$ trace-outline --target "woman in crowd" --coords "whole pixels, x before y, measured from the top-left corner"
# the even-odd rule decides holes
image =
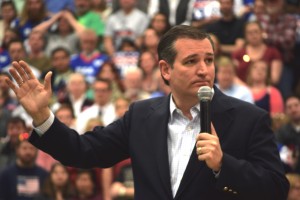
[[[72,185],[70,181],[68,172],[65,166],[60,163],[56,162],[58,163],[53,164],[51,168],[49,176],[46,180],[42,189],[42,190],[41,194],[34,200],[67,200],[71,198],[73,194],[73,190]]]
[[[278,89],[274,87],[269,84],[269,68],[268,64],[264,61],[260,60],[261,61],[255,61],[251,63],[249,70],[248,78],[247,82],[252,92],[253,98],[255,102],[256,105],[264,109],[270,113],[272,115],[270,116],[275,115],[279,113],[283,113],[284,109],[284,105],[282,96]]]
[[[143,51],[145,52],[141,53],[139,61],[139,66],[142,70],[143,73],[142,88],[145,92],[147,92],[151,93],[157,90],[158,88],[158,81],[155,76],[155,72],[157,69],[157,61],[155,56],[152,52],[148,51]]]
[[[282,70],[282,63],[281,56],[279,52],[276,48],[268,46],[264,43],[263,32],[262,28],[258,22],[248,22],[245,27],[245,37],[246,43],[245,47],[233,53],[232,57],[235,61],[237,65],[237,74],[240,79],[245,82],[246,81],[247,73],[249,67],[252,62],[259,60],[263,60],[267,63],[270,68],[270,80],[272,85],[277,85],[280,79]]]

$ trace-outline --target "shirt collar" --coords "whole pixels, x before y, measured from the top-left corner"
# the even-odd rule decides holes
[[[177,108],[175,103],[173,99],[173,95],[171,93],[170,98],[170,121],[174,120],[173,119],[173,115],[175,111],[179,113],[181,113],[181,110]],[[192,107],[191,110],[193,109],[197,109],[200,113],[200,103],[198,103]],[[213,97],[215,92],[213,87],[212,89],[212,93],[213,93],[212,99]]]

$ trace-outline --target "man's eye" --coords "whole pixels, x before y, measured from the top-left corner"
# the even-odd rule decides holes
[[[187,65],[195,63],[195,60],[191,59],[193,60],[188,60],[184,63]]]
[[[213,58],[209,58],[205,59],[206,64],[212,64],[214,60]]]

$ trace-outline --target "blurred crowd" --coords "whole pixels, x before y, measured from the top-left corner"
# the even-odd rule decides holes
[[[36,77],[42,81],[48,72],[52,71],[52,84],[53,96],[49,105],[56,117],[66,125],[74,129],[80,134],[85,134],[96,126],[106,126],[123,115],[127,110],[131,102],[168,95],[170,91],[162,80],[158,66],[157,46],[161,36],[173,26],[181,24],[193,26],[209,33],[214,42],[216,74],[216,86],[226,94],[258,106],[270,113],[271,125],[274,132],[281,159],[291,186],[288,200],[300,200],[300,194],[300,0],[294,0],[21,0],[0,0],[0,163],[0,200],[26,199],[43,200],[96,200],[133,199],[134,191],[134,180],[129,159],[107,169],[78,169],[63,165],[47,154],[33,147],[27,140],[32,129],[32,120],[18,102],[4,81],[6,77],[11,78],[8,70],[12,61],[24,60],[30,65]]]

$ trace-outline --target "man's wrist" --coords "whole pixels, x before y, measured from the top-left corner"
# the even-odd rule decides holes
[[[44,109],[32,116],[33,122],[33,126],[36,127],[37,127],[41,125],[50,117],[50,113],[51,113],[50,109],[48,107]]]

